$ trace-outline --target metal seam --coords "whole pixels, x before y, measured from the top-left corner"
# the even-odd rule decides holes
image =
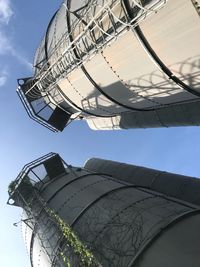
[[[125,87],[127,87],[134,95],[139,96],[139,97],[144,99],[155,104],[159,105],[159,107],[162,106],[166,106],[152,99],[148,99],[150,98],[144,96],[137,93],[132,90],[131,91],[131,86],[128,85],[120,76],[117,72],[117,71],[113,69],[113,68],[110,64],[108,60],[107,60],[105,55],[104,55],[103,51],[101,52],[104,59],[108,65],[109,67],[113,72],[119,79]]]
[[[181,89],[199,97],[200,97],[200,92],[197,91],[191,88],[186,84],[183,82],[176,76],[171,71],[162,61],[155,52],[146,38],[143,33],[139,26],[137,26],[133,29],[132,29],[138,39],[138,40],[147,54],[153,61],[156,66],[166,74],[169,78],[170,79],[176,83]],[[127,14],[130,19],[133,19],[133,13],[131,12],[131,8],[129,0],[123,0],[124,6],[126,10]]]
[[[128,267],[133,267],[135,266],[135,262],[138,261],[138,260],[153,242],[158,239],[163,232],[168,230],[169,228],[178,223],[178,222],[183,220],[188,217],[192,216],[196,214],[200,214],[200,209],[196,209],[191,211],[191,210],[181,214],[174,219],[170,220],[172,221],[168,223],[168,224],[161,228],[160,228],[158,232],[156,232],[154,236],[148,241],[144,244],[143,248],[140,249],[140,250],[132,260],[129,264]]]
[[[117,101],[117,100],[110,96],[102,90],[98,84],[96,83],[88,72],[82,64],[81,68],[83,72],[86,76],[88,79],[97,90],[108,99],[112,102],[116,104],[129,110],[136,111],[152,111],[152,109],[144,109],[134,108],[126,105]],[[68,28],[69,34],[70,32],[70,14],[67,10],[66,12]],[[73,49],[74,54],[77,59],[81,59],[80,58],[74,45],[73,43],[73,45],[74,51]],[[71,42],[73,42],[73,37],[70,33],[69,37]]]
[[[80,111],[87,114],[95,117],[108,118],[108,117],[110,118],[112,116],[116,116],[115,114],[113,115],[108,116],[106,115],[101,115],[93,113],[84,109],[80,107],[75,103],[68,97],[66,95],[58,86],[58,89],[59,93],[64,97],[62,98],[67,99],[67,102],[68,100],[71,104],[73,106]],[[72,87],[74,86],[70,83],[70,84]]]
[[[123,186],[115,188],[107,192],[106,192],[100,196],[92,202],[85,207],[73,221],[70,226],[72,229],[74,226],[80,219],[89,208],[104,197],[116,191],[121,190],[128,188],[133,188],[131,187],[135,188],[135,186],[133,185],[123,185]]]

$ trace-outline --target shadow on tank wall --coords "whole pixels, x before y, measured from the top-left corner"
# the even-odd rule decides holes
[[[116,92],[121,85],[120,81],[108,86],[101,89],[109,96],[113,98],[120,103],[129,106],[134,109],[135,108],[146,108],[163,107],[168,106],[171,104],[181,103],[190,100],[195,100],[199,98],[183,90],[163,73],[159,69],[149,74],[139,77],[127,82],[126,87],[123,87],[123,92],[119,90],[116,97]],[[191,58],[168,67],[174,72],[175,76],[176,75],[191,88],[198,91],[200,87],[200,56],[198,56]],[[82,100],[82,107],[87,110],[93,111],[98,108],[108,112],[113,115],[112,109],[118,110],[114,114],[118,114],[124,111],[118,104],[117,108],[115,103],[104,96],[102,94],[98,89],[94,88],[94,91],[86,98]],[[102,101],[106,104],[102,105]]]
[[[126,87],[123,87],[125,90],[114,93],[122,86],[120,81],[107,87],[101,88],[110,98],[110,96],[120,104],[118,106],[115,101],[111,101],[99,91],[97,95],[96,88],[88,97],[82,101],[82,105],[85,109],[94,110],[97,108],[102,110],[111,117],[109,123],[109,128],[114,128],[118,126],[125,129],[130,128],[164,127],[177,126],[200,125],[200,102],[197,96],[182,89],[159,70],[156,70],[151,73],[132,80],[128,82]],[[177,77],[191,88],[199,93],[200,85],[200,56],[198,55],[181,62],[169,66],[169,68]],[[117,116],[117,120],[113,119]],[[104,129],[102,125],[100,129]],[[126,105],[129,108],[125,108]]]

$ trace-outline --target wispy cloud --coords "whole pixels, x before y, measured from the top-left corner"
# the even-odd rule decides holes
[[[2,55],[6,55],[8,54],[12,56],[16,59],[22,64],[25,65],[30,71],[32,68],[32,64],[16,50],[16,48],[12,45],[13,41],[10,39],[6,33],[6,26],[10,21],[11,18],[14,13],[11,6],[11,1],[9,0],[0,0],[0,56]],[[4,80],[5,79],[1,80],[4,81]],[[5,30],[4,28],[5,26]]]
[[[17,59],[20,63],[24,65],[30,70],[32,69],[32,64],[23,56],[12,46],[12,42],[0,28],[0,56],[3,55],[9,54],[10,55]]]
[[[3,23],[8,24],[10,19],[13,14],[13,9],[12,11],[10,0],[0,0],[0,22]]]
[[[8,73],[4,70],[2,71],[0,71],[0,87],[4,86],[6,82],[8,77]]]
[[[32,63],[31,63],[23,56],[17,51],[11,47],[10,52],[11,50],[12,56],[14,56],[18,61],[19,62],[25,66],[28,70],[32,71]]]
[[[0,30],[0,55],[6,54],[7,52],[11,50],[11,45],[7,37],[1,29]]]

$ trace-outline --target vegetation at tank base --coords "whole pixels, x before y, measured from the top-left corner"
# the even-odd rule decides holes
[[[72,230],[70,226],[63,221],[55,212],[50,209],[48,209],[48,212],[51,217],[55,220],[61,231],[66,241],[67,245],[73,249],[76,255],[77,254],[80,258],[82,266],[95,267],[99,267],[101,266],[97,261],[94,256],[84,244],[83,244]],[[66,264],[66,267],[71,267],[70,261],[67,258],[64,252],[62,251],[61,250],[60,255],[64,263]]]
[[[14,191],[17,184],[17,182],[15,179],[13,182],[12,180],[8,186],[8,193],[10,194]]]
[[[31,182],[29,177],[27,176],[26,176],[20,181],[17,179],[13,181],[12,180],[8,186],[8,193],[10,197],[15,205],[20,206],[22,205],[22,201],[25,205],[25,202],[29,204],[30,204],[30,200],[32,197],[34,187]],[[24,203],[24,199],[26,200]]]
[[[64,263],[65,264],[66,262],[66,267],[71,267],[70,261],[71,260],[67,259],[66,255],[62,252],[60,252],[60,256],[61,256]]]
[[[20,184],[18,180],[11,181],[9,185],[8,186],[8,193],[11,194],[16,188],[16,187],[23,190],[28,189],[26,190],[30,189],[29,190],[34,186],[31,183],[30,178],[27,176],[26,176],[21,180]]]

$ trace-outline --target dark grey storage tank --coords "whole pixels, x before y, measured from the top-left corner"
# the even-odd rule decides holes
[[[200,125],[200,84],[199,80],[200,66],[200,4],[199,0],[122,0],[65,0],[50,21],[43,39],[36,53],[34,63],[34,73],[32,78],[24,79],[19,79],[18,94],[30,117],[53,131],[61,131],[73,120],[86,120],[91,128],[102,130],[157,127]]]
[[[95,159],[90,159],[83,168],[70,166],[63,161],[58,154],[51,153],[25,166],[15,181],[9,185],[9,204],[23,208],[22,225],[24,239],[30,256],[31,266],[54,267],[68,266],[75,267],[79,266],[128,267],[189,267],[199,267],[200,263],[200,180],[193,178],[105,160]]]

